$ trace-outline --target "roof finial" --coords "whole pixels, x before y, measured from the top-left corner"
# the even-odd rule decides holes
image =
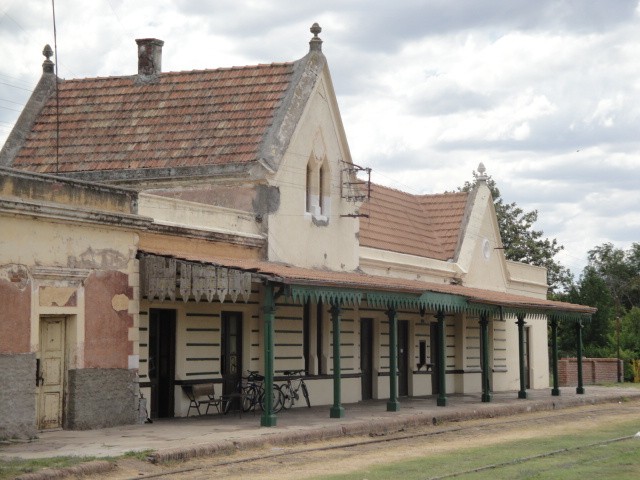
[[[478,174],[477,179],[478,181],[485,182],[487,181],[488,177],[486,174],[486,169],[483,163],[481,161],[477,169]]]
[[[54,63],[49,58],[53,55],[53,51],[49,44],[46,44],[44,48],[42,53],[46,58],[46,59],[43,63],[43,73],[54,73]]]
[[[315,36],[309,41],[310,47],[310,51],[321,51],[322,41],[318,36],[318,35],[322,30],[318,23],[314,23],[310,29],[311,33]]]

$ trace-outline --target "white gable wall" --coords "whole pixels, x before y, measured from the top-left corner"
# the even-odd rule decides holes
[[[347,144],[342,127],[328,70],[325,68],[316,85],[277,172],[269,183],[279,188],[280,202],[278,210],[268,217],[268,260],[289,263],[297,266],[350,271],[358,266],[358,244],[356,236],[358,229],[358,219],[340,216],[355,213],[358,206],[341,198],[341,170],[345,167],[342,161],[351,162]],[[316,168],[324,164],[328,171],[327,188],[322,189],[324,199],[318,198],[319,189],[315,183],[311,198],[311,208],[307,212],[307,167],[309,163]]]

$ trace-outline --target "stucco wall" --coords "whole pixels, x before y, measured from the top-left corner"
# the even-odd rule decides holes
[[[115,369],[92,368],[88,369],[73,369],[68,371],[68,387],[67,408],[65,420],[65,428],[83,430],[87,429],[102,428],[135,423],[138,421],[138,398],[137,384],[135,380],[135,372],[125,369]]]
[[[16,438],[23,439],[29,439],[36,437],[35,419],[36,415],[35,392],[35,375],[36,365],[35,354],[28,353],[26,354],[0,354],[0,440]]]
[[[2,299],[2,308],[0,308],[0,353],[26,353],[30,351],[30,327],[31,285],[28,270],[22,265],[9,264],[0,267],[0,299]]]
[[[129,311],[129,301],[132,297],[132,290],[128,283],[128,275],[122,272],[106,271],[93,271],[85,281],[85,302],[86,306],[85,323],[85,368],[128,368],[128,356],[133,353],[132,345],[128,338],[129,330],[133,325],[133,319]]]
[[[346,166],[343,162],[349,159],[348,147],[340,129],[338,113],[326,99],[330,81],[326,70],[309,101],[274,180],[280,192],[280,199],[278,211],[268,217],[268,260],[286,262],[305,267],[325,268],[350,271],[358,266],[357,218],[341,217],[341,215],[356,213],[357,206],[341,198],[341,170]],[[327,162],[330,178],[329,184],[330,192],[325,199],[326,214],[316,215],[306,212],[306,180],[307,164],[312,158]]]

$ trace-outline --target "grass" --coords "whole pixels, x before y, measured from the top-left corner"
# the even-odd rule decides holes
[[[381,480],[391,478],[400,478],[404,480],[446,478],[451,477],[478,480],[515,479],[540,479],[569,480],[590,478],[623,480],[640,478],[640,463],[636,460],[640,449],[640,439],[633,438],[604,444],[608,440],[634,435],[640,427],[621,423],[611,425],[593,432],[542,438],[528,439],[490,446],[465,449],[384,465],[376,466],[350,474],[325,476],[316,478],[338,480]]]
[[[67,456],[60,457],[33,459],[16,459],[6,460],[0,459],[0,479],[12,479],[20,475],[30,473],[49,468],[65,468],[88,462],[97,459],[94,457],[84,457]]]
[[[11,479],[24,474],[36,472],[45,469],[54,469],[65,468],[74,466],[96,460],[115,461],[119,458],[131,458],[146,462],[148,458],[155,450],[148,450],[139,451],[130,451],[125,453],[119,457],[95,457],[89,456],[85,457],[67,456],[33,459],[23,459],[17,458],[9,460],[0,459],[0,480]]]

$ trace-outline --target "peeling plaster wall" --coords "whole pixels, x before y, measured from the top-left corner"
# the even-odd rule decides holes
[[[133,353],[132,346],[128,339],[129,328],[133,327],[133,316],[128,312],[129,306],[129,300],[132,296],[132,290],[129,286],[127,274],[119,272],[107,272],[95,271],[85,281],[86,318],[85,323],[85,352],[84,359],[86,368],[128,368],[128,356]]]
[[[0,299],[2,299],[2,307],[0,311],[0,353],[30,353],[30,316],[31,294],[29,274],[27,267],[14,264],[0,266]]]

